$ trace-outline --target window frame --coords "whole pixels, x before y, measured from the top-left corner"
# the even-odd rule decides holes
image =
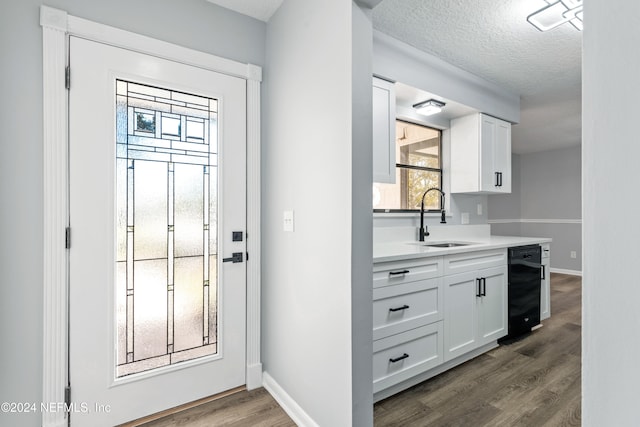
[[[444,185],[443,162],[443,130],[423,123],[396,117],[395,122],[400,122],[423,127],[439,132],[439,147],[438,152],[440,168],[436,168],[404,164],[396,162],[395,165],[396,173],[399,168],[405,169],[410,169],[422,171],[439,173],[439,182],[440,184],[438,188],[442,191]],[[386,214],[409,213],[419,213],[421,209],[397,209],[373,208],[373,214]],[[425,209],[425,213],[440,213],[446,206],[442,206],[438,209]],[[440,198],[440,203],[442,202]]]

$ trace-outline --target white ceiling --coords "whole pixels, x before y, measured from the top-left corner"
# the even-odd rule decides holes
[[[525,20],[528,15],[547,4],[544,0],[383,0],[373,10],[373,27],[382,32],[521,95],[521,122],[512,128],[513,152],[526,153],[578,145],[581,141],[581,33],[568,24],[547,32],[540,32]],[[283,0],[207,0],[267,22]]]

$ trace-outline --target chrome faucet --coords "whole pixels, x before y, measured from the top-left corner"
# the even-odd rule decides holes
[[[441,193],[441,219],[440,224],[446,224],[445,213],[445,193],[438,188],[434,187],[426,190],[423,195],[421,201],[420,220],[419,239],[420,243],[424,241],[426,236],[430,236],[426,225],[424,225],[424,201],[425,197],[429,192],[433,190],[437,191]]]

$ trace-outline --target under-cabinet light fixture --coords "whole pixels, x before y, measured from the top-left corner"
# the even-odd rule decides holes
[[[435,114],[441,112],[443,107],[446,105],[444,102],[433,99],[429,99],[429,100],[418,103],[413,105],[413,108],[417,110],[416,113],[427,116]]]
[[[548,31],[568,22],[580,31],[583,29],[583,0],[545,0],[547,5],[527,17],[528,22],[541,31]]]

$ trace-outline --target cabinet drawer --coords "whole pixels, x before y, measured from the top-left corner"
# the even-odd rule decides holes
[[[382,339],[373,342],[373,389],[375,393],[435,367],[443,362],[443,330],[442,321],[435,323]]]
[[[443,294],[441,278],[431,279],[373,289],[373,340],[382,338],[432,323],[436,321],[442,320]]]
[[[507,248],[501,249],[481,251],[471,252],[459,254],[448,255],[444,257],[444,273],[447,275],[468,272],[486,268],[499,266],[507,264]]]
[[[418,281],[442,276],[443,268],[443,257],[433,257],[431,258],[423,258],[410,261],[406,260],[393,262],[387,262],[374,264],[373,269],[373,287],[375,288]]]
[[[543,259],[546,258],[550,258],[550,244],[548,243],[543,243],[545,244],[541,244],[541,256]]]

